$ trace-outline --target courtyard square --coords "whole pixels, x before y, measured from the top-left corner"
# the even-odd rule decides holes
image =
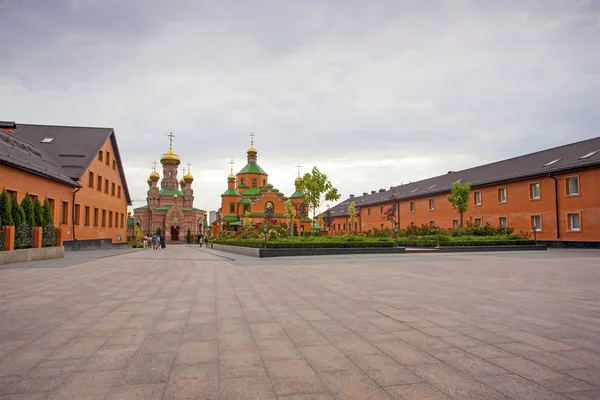
[[[0,400],[83,399],[258,399],[305,400],[362,399],[600,399],[600,250],[555,250],[526,252],[435,254],[407,254],[256,259],[188,245],[172,245],[163,250],[136,250],[128,252],[68,252],[65,259],[10,265],[0,270]]]

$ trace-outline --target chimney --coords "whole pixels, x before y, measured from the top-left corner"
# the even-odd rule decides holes
[[[354,194],[350,194],[349,196],[350,198],[354,198],[356,196]]]
[[[377,193],[377,191],[373,190],[372,189],[371,194],[373,194]]]
[[[367,192],[363,192],[363,196],[367,196],[369,194]]]
[[[381,189],[380,188],[379,193],[385,192],[387,190],[383,189]]]

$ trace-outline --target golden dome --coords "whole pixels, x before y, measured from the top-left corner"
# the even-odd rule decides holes
[[[186,183],[190,183],[193,182],[194,179],[192,175],[188,172],[184,177],[185,178],[183,178]]]
[[[150,176],[149,179],[150,180],[154,181],[158,181],[160,178],[159,174],[155,171],[153,171]]]
[[[167,153],[163,154],[160,161],[162,165],[179,165],[181,161],[180,157],[176,154],[173,151],[172,146],[170,146],[169,150]]]
[[[233,182],[236,178],[234,174],[232,173],[230,173],[228,177],[228,180],[233,180]]]
[[[251,145],[248,149],[247,153],[250,154],[256,154],[257,152],[256,148],[252,145]]]
[[[152,184],[152,180],[149,178],[147,181],[148,185],[151,185]]]
[[[174,194],[173,197],[175,199],[179,198],[178,197],[177,194]]]
[[[179,181],[179,184],[182,186],[184,186],[186,182],[185,181],[183,178]]]

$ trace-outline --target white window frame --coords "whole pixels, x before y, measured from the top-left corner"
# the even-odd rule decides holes
[[[529,196],[530,200],[540,200],[541,198],[541,186],[540,182],[531,182],[529,186]],[[537,184],[538,192],[538,196],[536,197],[535,198],[533,189]]]
[[[581,226],[581,212],[568,212],[567,215],[567,222],[568,232],[580,232],[582,231]],[[573,226],[571,218],[571,217],[575,215],[577,215],[579,227],[577,229],[573,229]]]
[[[508,227],[508,217],[506,216],[502,216],[498,218],[498,222],[500,226],[504,227]],[[504,222],[506,223],[502,223],[502,220],[506,221]]]
[[[499,203],[503,204],[507,202],[507,188],[505,187],[501,187],[503,188],[498,188],[498,203]],[[505,194],[504,195],[502,200],[502,198],[501,193]]]
[[[415,205],[414,201],[411,201],[409,204],[409,208],[410,212],[413,212],[414,214],[415,210]]]
[[[435,209],[435,203],[433,198],[430,198],[428,202],[429,206],[429,210],[431,211]]]
[[[581,191],[579,179],[579,175],[575,175],[573,176],[569,176],[565,178],[566,190],[566,195],[569,196],[579,196]],[[577,192],[571,193],[570,191],[570,187],[569,183],[571,179],[576,179],[577,185]]]
[[[483,219],[480,217],[474,219],[475,223],[475,225],[480,227],[483,226]],[[479,221],[479,224],[476,222]]]
[[[537,232],[542,232],[542,218],[541,214],[535,214],[530,216],[530,220],[531,230],[533,231],[535,230]],[[536,226],[534,230],[534,221],[535,218],[539,218],[539,226]]]
[[[482,204],[482,192],[480,191],[475,191],[474,194],[474,205],[477,206],[481,206]]]

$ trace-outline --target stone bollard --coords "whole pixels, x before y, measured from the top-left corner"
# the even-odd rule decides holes
[[[33,230],[33,243],[32,248],[41,248],[42,246],[42,227],[34,227]]]
[[[15,227],[13,226],[6,226],[2,229],[4,229],[4,250],[7,251],[12,251],[14,250],[15,240]]]

